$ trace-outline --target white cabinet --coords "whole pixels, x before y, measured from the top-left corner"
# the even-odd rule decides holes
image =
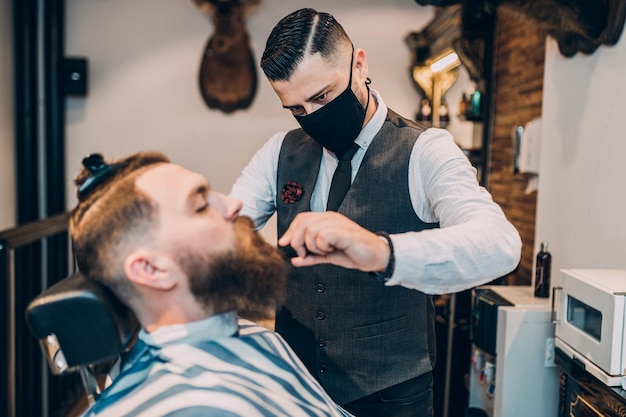
[[[492,313],[497,316],[495,351],[495,357],[474,343],[472,363],[469,375],[469,407],[483,411],[474,410],[476,415],[485,415],[491,417],[553,417],[557,414],[559,382],[559,374],[554,364],[554,329],[551,319],[551,307],[549,299],[534,298],[531,286],[491,286],[479,288],[495,293],[491,300],[488,293],[483,292],[481,298],[483,303],[493,303]],[[477,325],[491,321],[482,316]],[[512,305],[500,304],[502,298]],[[486,314],[484,307],[481,314]]]

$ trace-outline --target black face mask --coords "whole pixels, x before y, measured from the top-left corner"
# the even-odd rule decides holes
[[[368,100],[364,109],[351,88],[353,56],[350,65],[350,78],[347,88],[338,96],[333,100],[317,110],[310,114],[302,116],[294,115],[297,121],[305,132],[324,147],[338,154],[348,149],[357,137],[361,131],[369,103],[369,87],[367,87],[368,91]]]

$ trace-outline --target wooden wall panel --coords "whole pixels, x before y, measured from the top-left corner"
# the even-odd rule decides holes
[[[517,228],[521,236],[523,244],[522,257],[519,267],[506,279],[509,285],[530,285],[532,281],[532,272],[534,255],[535,222],[537,191],[526,193],[529,174],[513,174],[513,146],[512,131],[515,126],[523,125],[535,118],[541,116],[545,51],[545,37],[533,23],[528,21],[522,16],[501,6],[498,10],[498,26],[496,39],[495,102],[494,136],[492,145],[491,168],[489,183],[494,200],[500,204],[508,218]]]

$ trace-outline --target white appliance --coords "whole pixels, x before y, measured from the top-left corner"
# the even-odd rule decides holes
[[[491,417],[554,417],[557,413],[559,394],[559,374],[554,363],[554,328],[552,323],[550,299],[535,298],[532,286],[484,286],[473,289],[473,355],[469,378],[469,408],[474,413],[469,415],[485,415]]]
[[[560,286],[554,288],[553,292],[556,297],[556,346],[572,359],[576,359],[585,365],[585,370],[609,386],[626,386],[626,340],[624,327],[626,323],[626,270],[608,269],[562,269]]]

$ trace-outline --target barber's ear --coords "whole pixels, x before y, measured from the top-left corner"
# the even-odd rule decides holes
[[[366,80],[368,76],[368,66],[366,58],[365,51],[361,48],[357,48],[355,52],[356,52],[355,61],[355,66],[359,73],[359,74],[363,80]]]
[[[147,252],[135,252],[128,256],[124,264],[124,268],[126,275],[130,281],[139,286],[143,286],[161,290],[168,290],[174,287],[176,284],[175,278],[170,273],[170,269],[167,261]]]

